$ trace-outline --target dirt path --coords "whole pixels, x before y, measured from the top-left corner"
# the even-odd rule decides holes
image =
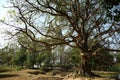
[[[28,70],[14,71],[9,71],[0,73],[0,80],[115,80],[116,79],[104,78],[90,78],[92,79],[88,78],[82,78],[84,77],[80,78],[70,78],[72,77],[66,78],[66,77],[63,79],[60,78],[62,77],[58,76],[54,76],[46,74],[37,74],[38,70],[34,70],[26,69]],[[35,73],[36,71],[36,76],[34,73],[33,75],[33,71]]]
[[[47,74],[48,75],[44,74],[36,74],[36,75],[32,73],[38,72],[38,70],[34,70],[26,69],[28,70],[14,71],[6,72],[0,73],[0,80],[63,80],[58,76],[50,76]]]
[[[30,71],[34,71],[32,70],[20,70],[22,71],[17,71],[5,72],[1,74],[0,75],[0,80],[36,80],[38,76],[39,75],[34,75],[27,73]]]

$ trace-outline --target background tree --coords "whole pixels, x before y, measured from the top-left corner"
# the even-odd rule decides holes
[[[1,64],[4,65],[8,65],[10,62],[11,58],[11,54],[9,54],[7,50],[9,48],[7,47],[6,47],[0,50],[0,56]]]
[[[15,53],[14,49],[15,48],[10,46],[10,45],[7,45],[7,46],[1,49],[0,50],[0,56],[1,64],[3,65],[10,66],[12,63],[11,62]]]
[[[41,43],[43,47],[50,47],[52,48],[58,45],[64,44],[73,47],[78,48],[80,52],[79,53],[81,57],[80,59],[81,59],[80,73],[85,76],[87,74],[91,76],[95,76],[94,75],[91,71],[91,67],[89,63],[90,59],[91,59],[92,55],[96,55],[99,52],[107,50],[108,51],[115,51],[119,52],[120,51],[118,48],[120,40],[119,32],[120,30],[119,23],[109,19],[106,15],[107,15],[107,13],[105,9],[100,5],[102,5],[102,1],[98,0],[71,0],[73,1],[67,0],[19,0],[13,0],[11,1],[10,2],[14,9],[13,9],[15,14],[13,16],[15,17],[13,17],[15,21],[13,23],[9,24],[5,22],[1,21],[4,23],[11,26],[16,28],[17,35],[18,34],[23,34],[27,35],[30,39],[32,41],[39,43]],[[47,39],[50,41],[44,41],[39,39],[44,36]],[[99,44],[103,47],[97,47],[98,45]]]
[[[113,64],[114,57],[107,51],[103,51],[105,52],[101,52],[101,53],[96,55],[91,58],[91,65],[93,70],[99,70],[106,71],[110,70],[110,69],[114,63]]]
[[[74,48],[72,49],[71,50],[68,54],[69,56],[67,62],[69,66],[74,66],[75,67],[80,65],[79,62],[80,64],[80,60],[79,49]]]
[[[25,63],[25,67],[28,68],[34,68],[34,63],[35,65],[36,61],[34,53],[27,51],[26,53],[27,55]]]
[[[46,49],[46,50],[43,51],[39,53],[36,59],[37,64],[39,65],[41,69],[46,71],[48,69],[51,68],[52,69],[54,64],[52,63],[53,57],[52,53],[50,52],[52,51],[50,51]],[[49,68],[48,68],[48,67],[49,67]]]
[[[26,59],[26,49],[22,48],[21,48],[18,53],[17,51],[13,58],[13,61],[12,61],[14,65],[15,65],[19,66],[24,67]]]
[[[119,63],[120,63],[120,53],[116,54],[116,62]]]

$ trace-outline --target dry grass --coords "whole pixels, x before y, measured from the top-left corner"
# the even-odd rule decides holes
[[[28,69],[19,71],[15,70],[11,71],[10,69],[10,71],[3,69],[5,70],[0,70],[1,71],[0,74],[0,80],[63,80],[59,77],[61,76],[56,75],[58,76],[53,76],[49,73],[46,74],[39,71],[40,70],[36,70]]]
[[[104,78],[89,78],[81,77],[77,78],[69,77],[70,78],[67,77],[66,79],[65,75],[69,74],[67,73],[63,73],[63,72],[56,74],[58,75],[52,76],[52,73],[51,72],[47,73],[46,74],[41,72],[38,70],[33,70],[29,69],[23,70],[20,71],[7,69],[8,70],[4,69],[2,70],[1,68],[0,73],[0,80],[114,80],[116,79]],[[63,77],[65,79],[60,79]]]
[[[0,74],[1,78],[0,76],[0,80],[36,80],[37,75],[28,74],[27,71],[32,71],[30,70],[20,70],[22,71],[17,71],[5,72]],[[12,76],[13,74],[15,76]],[[3,76],[4,74],[4,78]],[[8,74],[9,76],[7,76]],[[10,76],[10,75],[11,75],[11,76]]]
[[[74,78],[69,78],[67,79],[63,79],[66,80],[114,80],[116,79],[104,78],[78,78],[72,79]]]

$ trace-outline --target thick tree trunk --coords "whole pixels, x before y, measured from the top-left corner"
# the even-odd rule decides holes
[[[83,76],[90,76],[90,77],[94,76],[101,77],[98,75],[94,74],[91,70],[90,60],[90,56],[82,54],[81,57],[80,71],[80,75]]]
[[[91,69],[89,64],[88,61],[87,56],[82,54],[81,57],[80,72],[81,77],[82,76],[91,75],[90,72],[91,74]]]

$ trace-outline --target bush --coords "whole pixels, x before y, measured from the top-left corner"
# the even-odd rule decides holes
[[[23,67],[19,66],[18,67],[17,65],[16,70],[18,70],[18,71],[23,69]]]

